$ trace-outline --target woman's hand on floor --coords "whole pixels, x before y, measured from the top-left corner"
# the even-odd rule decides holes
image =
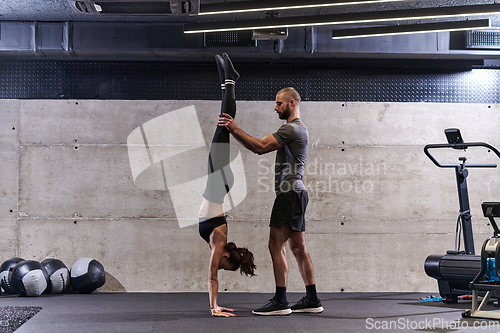
[[[211,309],[211,314],[212,316],[227,317],[232,317],[236,316],[236,315],[232,313],[225,312],[223,311],[228,311],[233,312],[236,310],[227,308],[224,307],[216,306],[215,308]]]

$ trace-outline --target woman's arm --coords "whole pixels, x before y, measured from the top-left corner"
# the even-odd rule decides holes
[[[223,251],[223,247],[217,243],[213,244],[212,238],[211,241],[211,254],[209,267],[208,274],[208,283],[210,306],[211,310],[217,307],[218,280],[218,268]]]
[[[220,262],[222,258],[224,249],[227,239],[227,229],[223,232],[220,228],[227,228],[226,224],[214,230],[211,236],[211,254],[209,267],[208,274],[208,287],[210,304],[211,314],[214,316],[222,316],[226,317],[234,316],[236,315],[222,311],[234,311],[234,310],[221,307],[220,308],[217,304],[218,284],[219,286],[218,277],[218,273]]]

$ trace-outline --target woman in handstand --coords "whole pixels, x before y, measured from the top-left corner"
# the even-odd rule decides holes
[[[208,243],[211,250],[210,262],[208,272],[208,286],[211,315],[227,317],[235,316],[232,309],[217,306],[218,280],[218,270],[222,269],[235,271],[239,269],[241,274],[245,273],[248,276],[254,276],[255,265],[252,253],[246,248],[239,248],[232,242],[227,243],[227,223],[223,207],[224,198],[231,188],[234,182],[234,178],[230,166],[230,147],[229,142],[230,134],[226,127],[218,126],[212,141],[208,161],[208,178],[202,204],[199,213],[199,234]],[[228,113],[234,118],[236,111],[235,92],[234,88],[235,82],[239,77],[226,53],[222,57],[216,54],[216,60],[220,76],[222,92],[222,100],[221,113]]]

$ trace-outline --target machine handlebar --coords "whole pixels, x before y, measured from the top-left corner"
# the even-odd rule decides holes
[[[460,167],[460,164],[441,164],[430,154],[429,149],[441,148],[445,148],[464,149],[471,147],[485,147],[493,151],[500,159],[500,152],[494,147],[486,143],[480,142],[473,142],[471,143],[463,143],[441,144],[429,144],[424,147],[424,152],[435,165],[441,168],[454,167]],[[478,168],[495,168],[498,166],[495,164],[467,164],[466,166],[469,168],[473,167]]]

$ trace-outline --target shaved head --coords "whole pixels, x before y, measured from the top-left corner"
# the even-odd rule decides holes
[[[290,87],[288,87],[281,89],[277,94],[277,95],[281,95],[281,93],[288,103],[291,99],[294,99],[296,103],[296,104],[300,104],[301,100],[301,98],[299,94],[294,88]]]

